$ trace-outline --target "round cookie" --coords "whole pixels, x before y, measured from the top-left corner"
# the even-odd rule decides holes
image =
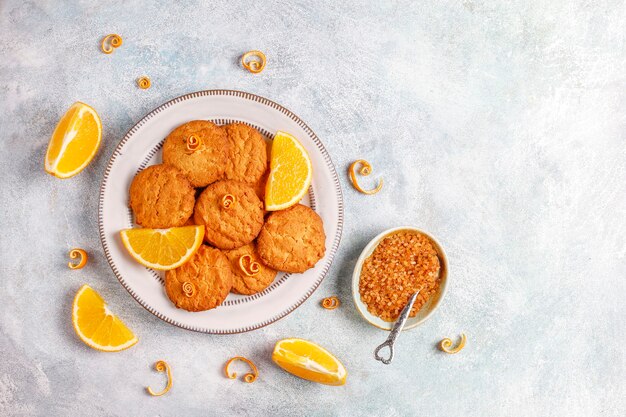
[[[235,277],[232,290],[237,293],[245,295],[251,295],[260,292],[269,286],[277,275],[277,271],[265,266],[261,261],[258,255],[255,243],[253,242],[242,247],[224,252],[230,263]],[[247,275],[241,268],[239,261],[243,255],[250,255],[251,261],[259,264],[259,272],[251,276]],[[244,267],[249,268],[249,264],[244,262]]]
[[[208,121],[196,120],[184,124],[173,130],[166,139],[163,146],[163,161],[178,168],[187,176],[194,187],[204,187],[224,177],[229,151],[229,142],[224,129]],[[198,149],[191,153],[187,148],[187,139],[193,135],[201,142]]]
[[[234,276],[227,258],[220,250],[202,245],[192,259],[178,268],[165,272],[165,288],[167,295],[177,308],[181,308],[188,311],[203,311],[217,307],[224,301],[232,287]]]
[[[195,199],[195,191],[186,176],[179,170],[172,166],[160,164],[147,167],[135,176],[130,187],[130,206],[135,216],[136,223],[147,228],[165,228],[183,226],[193,214]]]
[[[240,182],[229,180],[222,180],[210,185],[201,193],[196,202],[194,213],[194,220],[197,225],[205,224],[205,240],[212,245],[221,249],[234,249],[249,243],[256,238],[264,223],[263,204],[251,186]],[[223,200],[226,195],[234,196],[234,201],[227,209],[223,204]]]
[[[325,234],[322,221],[318,214],[308,207],[298,204],[286,210],[273,212],[269,216],[257,239],[258,253],[264,264],[276,270],[296,273],[303,272],[313,267],[319,259],[323,258],[325,251]]]
[[[267,149],[267,145],[263,137],[257,130],[242,123],[233,123],[223,127],[226,132],[229,144],[229,152],[226,165],[225,178],[229,179],[253,184],[259,181],[266,171],[268,163]]]

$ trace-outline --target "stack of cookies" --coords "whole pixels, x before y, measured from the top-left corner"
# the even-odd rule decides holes
[[[264,138],[256,129],[241,123],[219,126],[208,121],[197,120],[186,123],[173,130],[163,144],[163,163],[148,167],[137,174],[130,185],[130,206],[134,214],[136,223],[147,228],[168,228],[195,224],[205,226],[204,243],[190,260],[178,268],[165,272],[165,287],[167,295],[177,307],[190,311],[202,311],[218,307],[231,291],[239,294],[250,295],[262,291],[272,283],[279,271],[300,273],[312,268],[325,254],[325,235],[321,217],[308,207],[298,204],[287,209],[268,213],[264,209],[265,186],[269,172],[268,147]]]

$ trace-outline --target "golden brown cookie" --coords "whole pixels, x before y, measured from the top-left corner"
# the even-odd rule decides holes
[[[288,209],[274,212],[270,214],[257,239],[258,253],[264,264],[276,270],[290,272],[303,272],[313,267],[319,259],[323,258],[325,251],[325,234],[322,221],[318,214],[308,207],[298,204]]]
[[[186,176],[179,170],[172,166],[160,164],[147,167],[135,176],[130,187],[130,206],[135,216],[136,223],[147,228],[165,228],[183,226],[193,214],[195,199],[195,191]]]
[[[217,307],[224,301],[232,287],[234,276],[227,258],[220,250],[202,245],[192,259],[178,268],[165,272],[165,290],[170,299],[177,307],[190,311],[203,311]]]
[[[173,130],[166,139],[163,146],[163,162],[175,166],[185,173],[194,187],[203,187],[223,178],[227,164],[227,159],[229,155],[229,142],[224,129],[208,121],[196,120],[184,124]],[[193,136],[199,141],[197,150],[192,152],[187,147],[188,139]]]
[[[230,146],[224,178],[253,184],[259,181],[266,171],[268,163],[267,152],[267,146],[263,137],[257,130],[242,123],[235,123],[224,126]]]
[[[258,181],[251,185],[255,191],[256,194],[262,202],[263,200],[264,202],[266,185],[269,174],[269,170],[267,170],[261,177]]]
[[[269,286],[277,275],[277,271],[266,266],[262,263],[258,255],[255,243],[253,242],[242,247],[224,252],[228,259],[232,268],[235,277],[232,290],[237,293],[245,295],[251,295],[260,292]],[[250,263],[255,262],[257,269]]]
[[[251,186],[240,182],[229,180],[222,180],[208,186],[200,195],[197,200],[194,212],[194,222],[199,225],[205,224],[205,240],[212,245],[221,249],[234,249],[249,243],[256,238],[264,223],[263,210],[263,204]]]

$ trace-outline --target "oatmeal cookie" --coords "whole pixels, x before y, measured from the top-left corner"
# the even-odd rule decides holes
[[[203,187],[223,178],[225,173],[230,146],[224,129],[209,121],[195,120],[184,124],[173,130],[166,139],[163,146],[163,162],[178,168],[187,176],[194,187]],[[195,136],[199,142],[198,149],[192,152],[187,147],[187,142],[191,136]]]
[[[208,186],[200,195],[197,200],[194,212],[194,222],[199,225],[205,224],[205,240],[210,244],[221,249],[233,249],[247,244],[254,240],[260,231],[264,221],[263,212],[263,204],[251,186],[240,182],[229,180],[222,180]],[[230,204],[225,203],[230,198]]]
[[[186,176],[177,168],[167,165],[160,164],[147,167],[135,176],[130,187],[130,206],[135,216],[136,223],[147,228],[164,228],[184,226],[193,213],[195,198],[195,191]]]
[[[165,288],[167,295],[177,308],[181,308],[188,311],[203,311],[217,307],[224,301],[232,287],[234,276],[227,258],[221,251],[203,244],[192,259],[178,268],[165,272]]]
[[[252,242],[242,247],[224,252],[230,263],[235,277],[233,285],[233,291],[240,294],[247,295],[251,295],[260,292],[269,286],[277,275],[277,271],[268,267],[263,264],[258,255],[255,242]],[[240,262],[240,258],[245,255],[250,256],[250,260],[257,263],[259,268],[257,273],[251,276],[247,274],[241,269]],[[244,266],[249,272],[249,262],[244,262]]]
[[[229,151],[224,178],[253,184],[257,183],[265,173],[268,165],[267,146],[263,137],[257,130],[242,123],[233,123],[223,127],[226,132],[229,144]]]
[[[308,207],[298,204],[288,209],[274,212],[270,214],[258,237],[258,253],[264,264],[276,270],[299,273],[311,268],[325,255],[325,234],[322,221],[318,214]]]

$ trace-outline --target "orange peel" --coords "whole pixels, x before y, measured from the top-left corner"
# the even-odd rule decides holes
[[[351,181],[355,189],[362,193],[370,195],[376,194],[382,189],[383,185],[383,178],[379,179],[378,185],[374,189],[370,190],[366,190],[361,187],[358,183],[356,175],[357,173],[363,176],[369,176],[372,171],[372,166],[368,161],[361,159],[355,161],[350,165],[349,169],[349,173]],[[362,165],[360,169],[356,169],[358,164]]]
[[[199,149],[201,145],[201,139],[194,135],[190,135],[189,137],[185,139],[186,151],[187,154],[193,153]]]
[[[230,194],[225,194],[222,198],[222,207],[226,209],[229,209],[232,205],[236,203],[236,199],[234,195]]]
[[[149,77],[147,76],[142,76],[137,79],[137,84],[140,89],[147,89],[151,87],[151,81]]]
[[[154,392],[150,386],[146,387],[146,389],[150,395],[155,396],[161,396],[167,393],[171,389],[173,382],[170,366],[164,360],[160,360],[155,363],[155,370],[159,372],[166,372],[167,378],[167,383],[165,388],[160,392]]]
[[[442,339],[439,345],[440,349],[444,352],[450,354],[455,354],[461,351],[465,346],[467,340],[466,335],[462,332],[459,343],[456,347],[452,347],[453,343],[450,338],[446,338]]]
[[[80,258],[78,263],[67,262],[70,269],[82,269],[86,264],[88,260],[88,256],[86,251],[82,249],[78,248],[73,248],[69,253],[70,258],[73,259]]]
[[[229,367],[231,363],[237,360],[243,361],[249,365],[252,371],[252,372],[248,373],[244,375],[243,380],[247,383],[252,383],[257,379],[258,375],[258,370],[255,364],[251,361],[244,357],[238,356],[229,359],[226,363],[224,368],[224,372],[227,378],[232,379],[236,379],[237,375],[235,372],[231,373],[229,371]]]
[[[329,310],[333,310],[340,306],[340,301],[337,296],[331,296],[323,299],[321,303],[322,307]]]
[[[250,276],[254,276],[260,272],[260,263],[253,261],[252,255],[247,254],[243,254],[239,259],[239,266],[241,270],[245,275]],[[247,261],[247,266],[245,265]]]
[[[242,55],[241,60],[242,66],[250,72],[256,74],[261,72],[264,70],[267,60],[265,54],[262,52],[257,50],[249,51]],[[249,58],[258,58],[256,59],[247,59]]]
[[[111,54],[114,50],[122,45],[123,41],[119,35],[115,34],[109,34],[102,39],[101,44],[101,50],[106,54]]]
[[[191,297],[195,295],[195,288],[194,284],[188,281],[184,281],[182,285],[182,290],[185,296],[190,298]]]

